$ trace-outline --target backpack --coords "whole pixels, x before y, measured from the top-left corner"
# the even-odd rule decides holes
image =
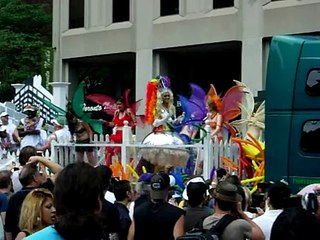
[[[213,226],[209,230],[207,229],[203,229],[203,224],[204,218],[199,221],[194,228],[190,231],[189,231],[182,236],[178,237],[177,240],[219,240],[225,228],[233,221],[237,219],[236,217],[229,214],[225,214],[218,222],[218,223]]]

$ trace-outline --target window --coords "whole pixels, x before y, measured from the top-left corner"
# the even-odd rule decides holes
[[[113,0],[113,21],[114,23],[119,22],[129,21],[130,13],[130,5],[129,0]]]
[[[304,123],[302,131],[303,131],[301,137],[300,142],[300,146],[303,151],[308,152],[315,152],[319,153],[320,151],[320,147],[319,149],[320,143],[320,120],[309,120]]]
[[[69,0],[69,29],[78,28],[84,27],[84,0]]]
[[[213,0],[213,9],[225,8],[229,7],[233,7],[234,5],[234,0]]]
[[[320,69],[312,69],[308,74],[305,89],[306,93],[311,96],[320,96]]]
[[[160,16],[165,16],[179,14],[179,0],[161,0],[160,12]]]

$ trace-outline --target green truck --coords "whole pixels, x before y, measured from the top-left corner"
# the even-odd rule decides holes
[[[267,69],[266,92],[265,90],[266,104],[265,154],[266,160],[266,181],[285,179],[292,187],[293,193],[307,185],[314,183],[320,183],[320,37],[314,36],[273,36],[271,43]]]

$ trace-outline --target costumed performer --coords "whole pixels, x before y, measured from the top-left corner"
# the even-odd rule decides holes
[[[173,94],[170,88],[170,79],[166,76],[160,76],[149,81],[147,86],[146,107],[146,120],[153,128],[151,133],[145,137],[145,139],[141,142],[144,144],[157,146],[162,145],[183,145],[184,143],[178,133],[174,132],[174,126],[181,123],[184,117],[184,113],[180,116],[176,118],[176,109],[173,103]],[[141,150],[142,157],[154,164],[160,167],[184,166],[188,157],[187,151],[183,149],[158,148],[146,148]]]
[[[210,135],[212,140],[215,140],[216,137],[219,142],[223,139],[223,132],[222,134],[223,126],[222,128],[223,121],[223,117],[221,113],[220,113],[222,106],[221,100],[218,96],[214,96],[212,97],[207,99],[207,117],[204,119],[209,121],[209,126],[210,124],[211,131]]]
[[[14,133],[15,140],[16,138],[20,144],[20,149],[21,149],[26,146],[32,146],[36,147],[40,146],[44,144],[47,137],[47,132],[43,129],[46,129],[46,125],[44,119],[40,117],[39,110],[39,108],[33,106],[29,104],[24,108],[23,113],[27,115],[27,116],[22,119],[21,120]]]
[[[47,150],[51,151],[51,143],[54,141],[58,143],[70,142],[71,140],[71,135],[67,125],[67,121],[65,116],[58,116],[50,122],[53,124],[54,130],[49,136],[46,141],[46,143],[42,146],[36,148],[38,152],[39,151],[43,151]]]
[[[105,121],[104,120],[104,125],[109,127],[113,127],[113,132],[111,136],[110,137],[110,142],[113,143],[122,143],[122,139],[123,133],[124,122],[127,121],[129,126],[133,129],[134,128],[136,124],[136,120],[135,115],[131,110],[127,104],[124,98],[125,97],[121,97],[116,100],[116,106],[117,110],[115,111],[114,116],[111,122]],[[108,147],[106,148],[107,152],[105,161],[106,165],[108,165],[112,164],[111,159],[112,155],[118,155],[122,152],[120,147]]]
[[[182,122],[184,115],[185,114],[183,114],[177,118],[176,117],[176,109],[173,103],[173,94],[170,88],[170,79],[166,76],[160,76],[159,83],[158,81],[157,98],[156,103],[154,120],[152,124],[153,128],[153,132],[162,132],[169,131],[173,130],[173,126],[177,124]]]
[[[235,136],[236,130],[229,122],[240,115],[241,111],[240,106],[243,100],[245,94],[243,85],[237,85],[233,86],[226,92],[222,98],[219,97],[213,85],[211,83],[210,89],[207,95],[207,108],[208,112],[207,116],[211,129],[211,139],[216,137],[219,141],[223,139],[223,129],[226,128],[231,136]]]
[[[93,134],[93,133],[89,125],[85,122],[79,119],[69,110],[66,115],[67,120],[69,129],[70,132],[72,137],[75,137],[75,143],[78,144],[89,144],[92,138]],[[76,147],[75,148],[76,154],[76,158],[78,162],[83,162],[84,160],[84,153],[86,153],[87,158],[90,165],[95,166],[96,166],[97,161],[95,157],[94,156],[94,152],[95,148],[90,146],[78,146]]]

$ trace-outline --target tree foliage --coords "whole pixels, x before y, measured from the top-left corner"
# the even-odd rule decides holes
[[[51,46],[51,24],[52,20],[51,11],[51,6],[48,1],[8,0],[0,0],[0,102],[13,100],[14,89],[10,85],[14,83],[21,83],[28,78],[41,73],[42,66],[44,61],[44,49],[45,49]]]

